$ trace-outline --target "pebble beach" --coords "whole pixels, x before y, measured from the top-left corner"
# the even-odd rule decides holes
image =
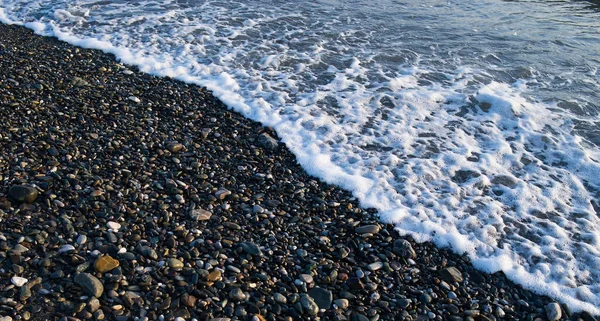
[[[486,274],[473,268],[467,257],[398,235],[393,226],[380,223],[374,210],[362,209],[350,193],[307,175],[273,131],[234,112],[201,87],[145,74],[100,51],[78,48],[18,26],[0,25],[0,302],[0,320],[350,320],[447,320],[451,321],[498,320],[597,320],[587,312],[571,313],[569,307],[510,282],[502,273]]]

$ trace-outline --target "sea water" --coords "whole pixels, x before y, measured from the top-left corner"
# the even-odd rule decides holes
[[[512,281],[567,303],[574,310],[584,309],[600,315],[600,157],[600,74],[600,15],[598,6],[585,1],[511,1],[489,0],[457,1],[379,0],[237,0],[201,1],[179,0],[69,0],[0,0],[0,21],[25,25],[39,34],[54,36],[73,44],[113,52],[122,63],[136,65],[143,71],[208,87],[231,108],[274,129],[308,173],[352,191],[365,207],[376,207],[383,221],[395,223],[398,231],[469,256],[476,267],[487,272],[503,271]]]

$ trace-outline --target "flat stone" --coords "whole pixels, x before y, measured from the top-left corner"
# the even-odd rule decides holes
[[[558,320],[562,317],[562,313],[561,308],[559,304],[555,302],[554,302],[547,304],[545,307],[546,314],[549,321],[554,321]]]
[[[12,252],[15,254],[22,254],[30,250],[26,247],[20,244],[17,244],[13,247]]]
[[[203,221],[211,219],[212,213],[206,210],[202,209],[194,209],[190,211],[190,217],[198,221]]]
[[[314,287],[307,292],[310,296],[318,306],[321,309],[328,309],[330,308],[333,301],[333,295],[331,291],[324,289],[320,287]]]
[[[381,261],[377,261],[377,262],[372,263],[368,265],[369,270],[374,271],[376,271],[382,268],[383,267],[383,263]]]
[[[379,225],[363,225],[365,226],[360,226],[355,229],[355,232],[359,234],[363,234],[367,233],[374,234],[378,233],[381,229]]]
[[[446,281],[449,282],[457,282],[459,283],[463,281],[463,277],[461,272],[455,267],[449,267],[439,271],[440,276]]]
[[[108,272],[119,266],[119,261],[113,258],[109,255],[105,255],[100,257],[96,260],[94,264],[94,268],[97,272],[104,273]]]
[[[14,185],[9,190],[9,195],[16,200],[20,202],[27,203],[33,203],[37,197],[38,197],[39,193],[37,189],[33,187],[25,185]]]
[[[11,283],[18,287],[22,287],[24,285],[28,282],[28,279],[26,278],[21,277],[17,276],[13,276],[11,279]]]
[[[394,241],[393,247],[392,251],[397,255],[404,258],[409,259],[416,258],[416,253],[414,249],[412,247],[409,241],[403,239],[399,239]]]
[[[94,276],[88,273],[80,273],[75,275],[74,282],[80,286],[84,291],[87,295],[93,296],[97,298],[101,297],[104,290],[104,286],[100,280]]]

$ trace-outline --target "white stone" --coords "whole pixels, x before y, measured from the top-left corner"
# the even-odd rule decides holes
[[[28,279],[21,277],[17,276],[13,276],[11,279],[11,281],[14,285],[18,287],[22,287],[24,285],[28,282]]]
[[[118,231],[121,227],[121,224],[118,223],[113,221],[108,221],[110,222],[107,222],[106,226],[110,229],[114,231]]]

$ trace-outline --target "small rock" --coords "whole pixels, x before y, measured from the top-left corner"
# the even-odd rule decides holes
[[[364,226],[360,226],[355,229],[355,232],[359,234],[363,234],[367,233],[374,234],[378,233],[381,229],[379,225],[366,225]]]
[[[63,253],[70,253],[75,251],[76,250],[74,246],[70,244],[65,244],[60,247],[58,252],[62,254]]]
[[[13,276],[11,279],[11,283],[18,287],[22,287],[24,285],[28,282],[28,279],[21,277],[17,276]]]
[[[179,143],[173,142],[170,143],[166,145],[167,149],[168,150],[172,153],[176,153],[180,151],[184,148],[184,145]]]
[[[121,228],[121,224],[118,223],[113,221],[110,221],[106,223],[107,228],[108,228],[116,232],[117,231]]]
[[[243,251],[254,256],[262,256],[262,252],[259,247],[255,243],[248,241],[249,242],[244,242],[240,243],[240,247],[241,247]]]
[[[203,209],[194,209],[190,211],[190,217],[198,221],[203,221],[211,219],[212,213]]]
[[[546,314],[549,321],[555,321],[560,319],[562,315],[561,308],[559,304],[555,302],[554,302],[547,304],[545,307]]]
[[[333,299],[333,295],[331,291],[324,289],[320,287],[315,287],[308,291],[309,296],[314,300],[314,301],[320,309],[329,309],[331,306]]]
[[[319,311],[319,307],[316,303],[309,295],[303,294],[300,297],[300,301],[299,301],[305,313],[311,316],[313,316],[317,315]]]
[[[334,305],[341,309],[347,309],[349,306],[349,300],[345,299],[341,298],[343,299],[337,299],[333,301]]]
[[[184,267],[184,263],[181,261],[177,259],[173,258],[169,258],[167,261],[167,265],[171,268],[177,270],[183,269]]]
[[[455,267],[449,267],[439,271],[440,276],[445,280],[448,282],[457,282],[459,283],[463,281],[463,277],[461,272]]]
[[[381,261],[377,261],[377,262],[372,263],[368,265],[368,268],[372,271],[376,271],[382,268],[383,267],[383,263]]]
[[[207,280],[212,282],[219,281],[221,278],[222,272],[218,270],[215,270],[211,272],[206,276]]]
[[[279,293],[275,293],[273,296],[274,301],[278,303],[285,304],[287,303],[287,298],[283,295]]]
[[[97,298],[101,297],[104,290],[104,287],[100,280],[94,276],[88,273],[80,273],[75,275],[74,282],[80,286],[87,294],[93,296]]]
[[[276,150],[278,147],[278,141],[266,133],[263,133],[259,135],[258,139],[258,143],[263,147],[266,149],[271,150]]]
[[[119,266],[119,261],[113,258],[109,255],[105,255],[100,257],[96,260],[94,264],[94,268],[97,272],[104,273],[108,272]]]
[[[229,298],[235,301],[242,301],[246,299],[246,295],[241,289],[236,287],[229,292]]]
[[[33,203],[37,197],[38,197],[39,193],[37,189],[33,187],[24,185],[14,185],[9,190],[9,195],[16,200],[20,202],[29,203]]]
[[[216,197],[221,200],[225,199],[227,196],[231,194],[231,191],[228,190],[224,188],[221,188],[215,192],[215,197]]]
[[[409,242],[403,239],[399,239],[395,241],[394,242],[392,251],[397,255],[404,258],[411,259],[416,257],[416,253]]]

